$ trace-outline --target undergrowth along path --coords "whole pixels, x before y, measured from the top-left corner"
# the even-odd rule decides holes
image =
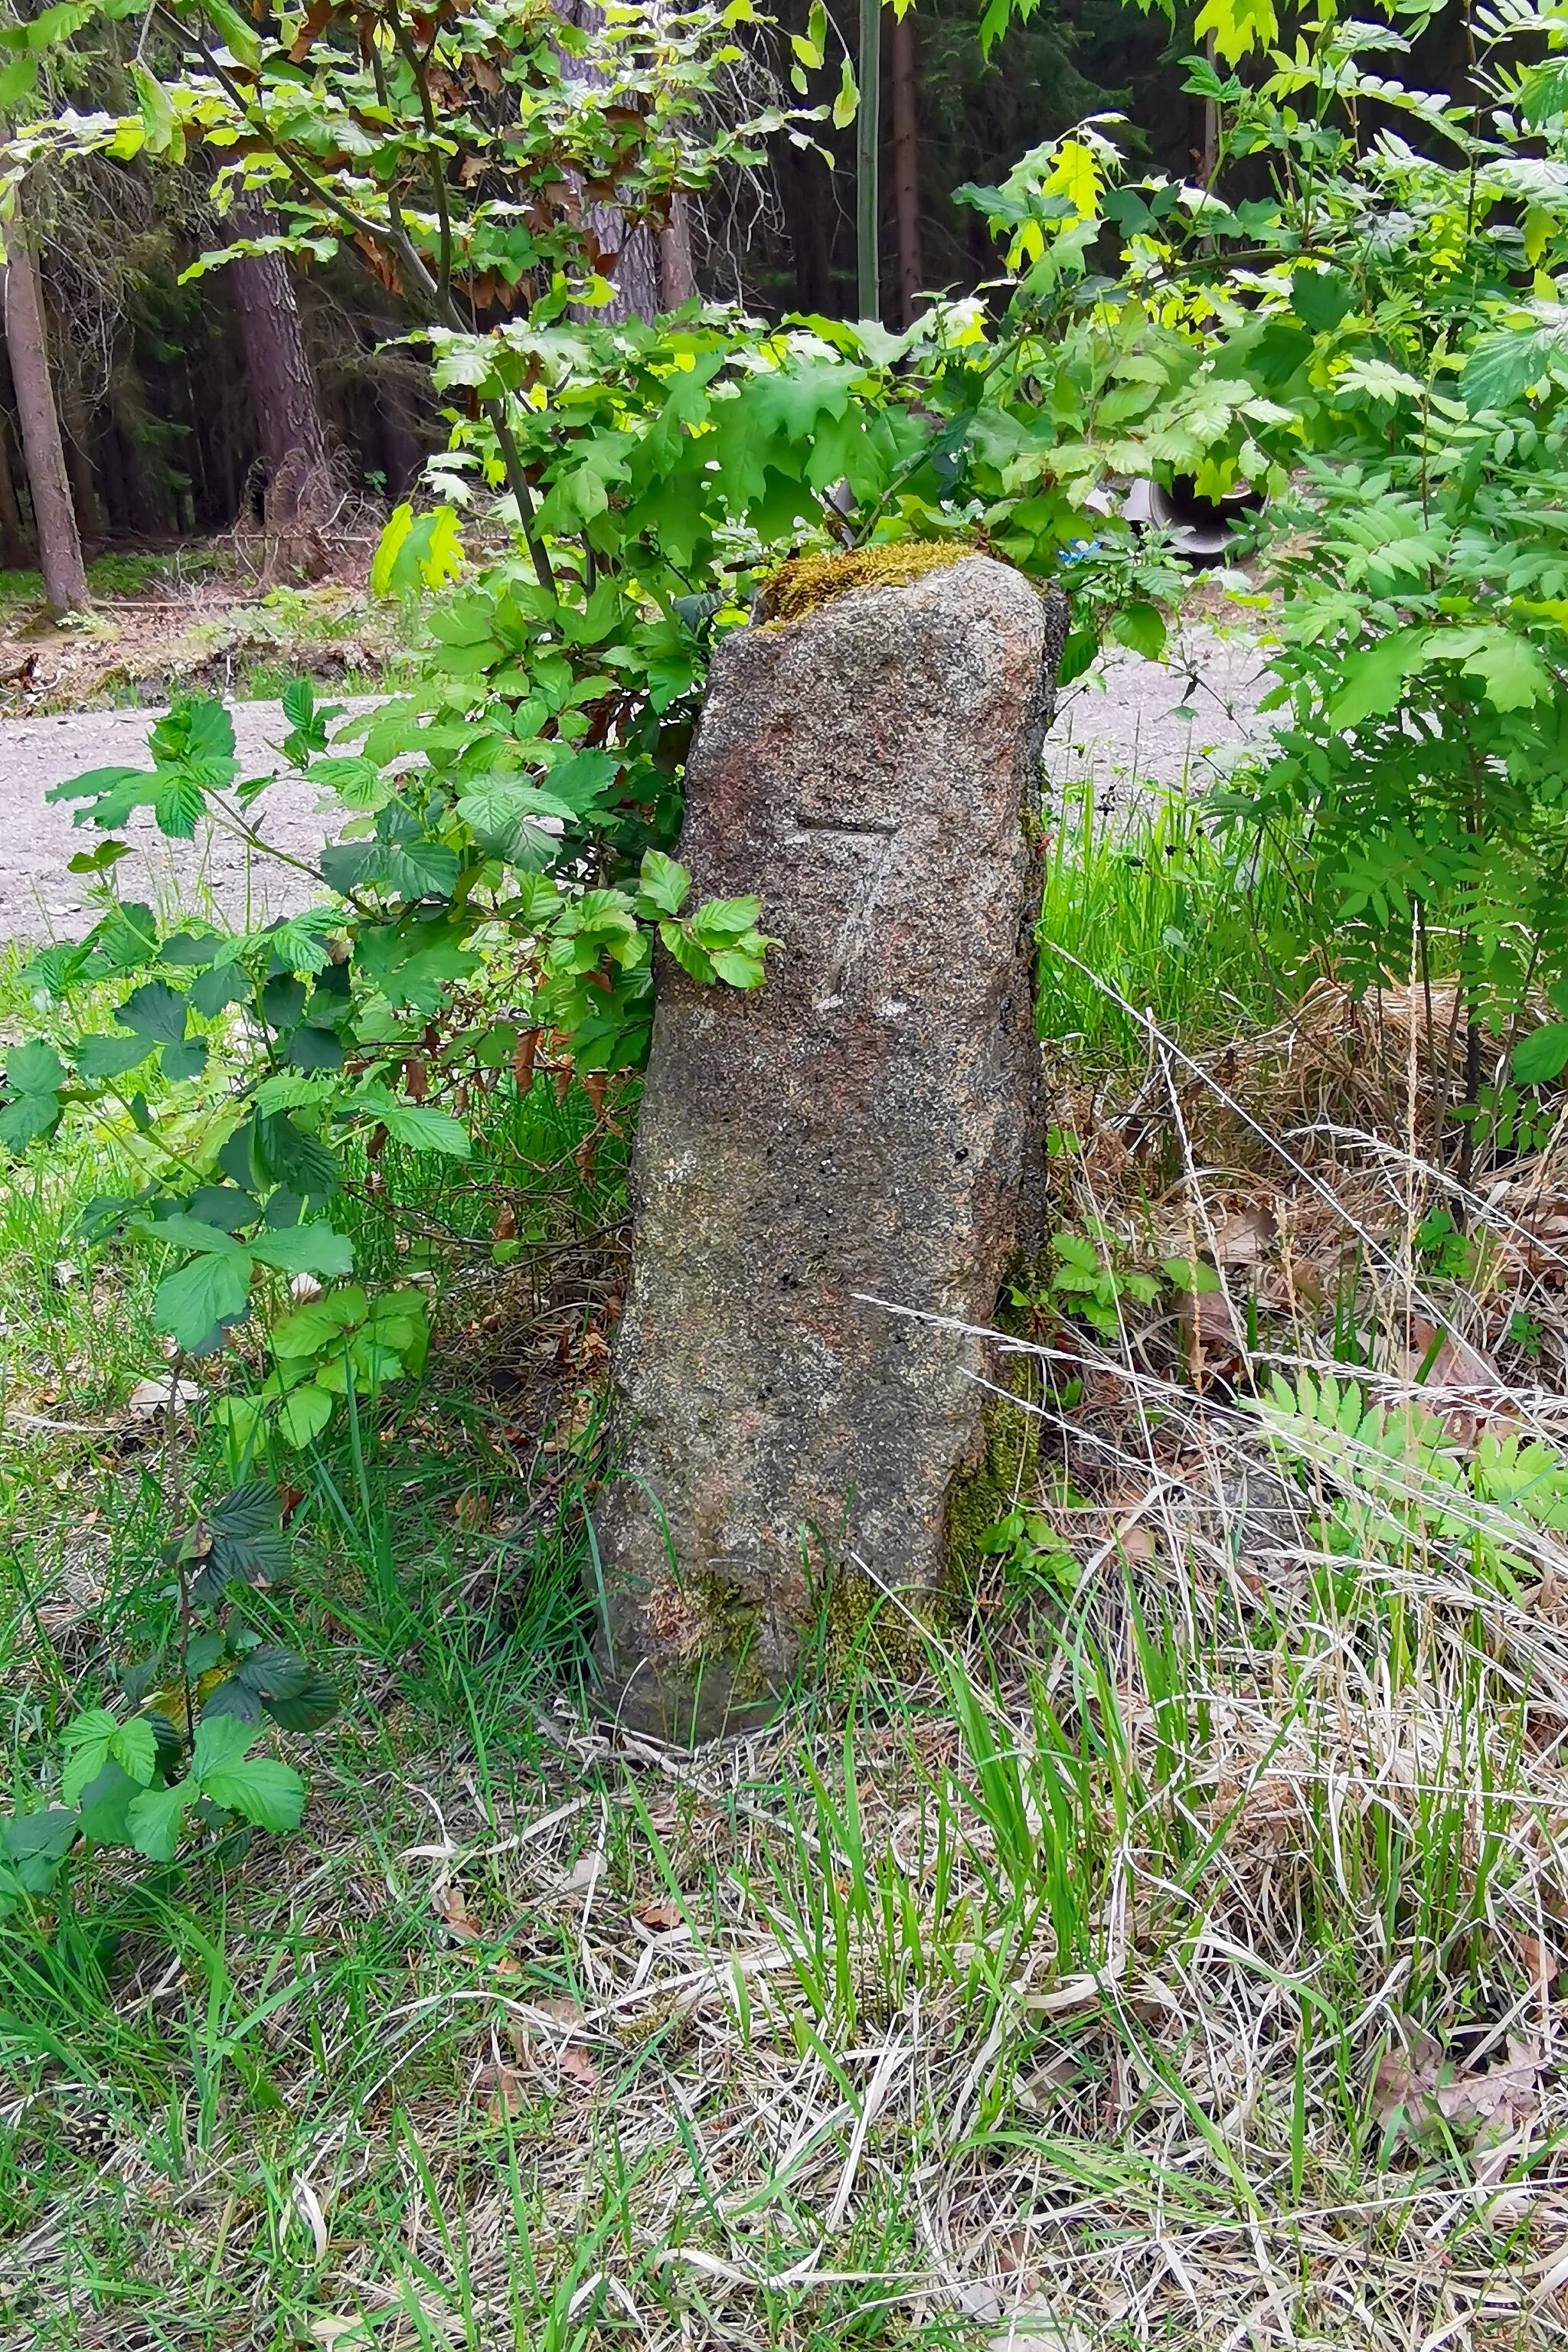
[[[1200,786],[1213,776],[1206,754],[1251,735],[1264,676],[1259,648],[1251,635],[1197,628],[1184,633],[1167,666],[1113,649],[1103,662],[1104,691],[1086,680],[1068,696],[1046,751],[1048,789],[1054,802],[1091,778],[1100,807],[1122,812],[1147,789]],[[74,826],[71,804],[47,800],[50,788],[92,767],[142,764],[155,710],[127,709],[0,720],[0,939],[35,940],[81,936],[92,921],[86,878],[70,875],[68,861],[97,837]],[[235,921],[263,909],[267,917],[291,911],[312,897],[308,878],[266,860],[248,861],[241,845],[222,837],[172,844],[159,835],[149,814],[141,812],[125,829],[136,855],[121,868],[121,896],[189,907],[209,897],[215,912]],[[269,792],[259,814],[268,837],[296,856],[312,856],[327,832],[311,787],[287,780]],[[231,704],[244,772],[268,765],[288,729],[279,703],[257,700]],[[363,711],[368,700],[350,699],[343,708]]]
[[[87,895],[91,877],[70,875],[68,861],[100,839],[91,827],[76,827],[73,804],[47,799],[53,786],[96,767],[146,765],[146,740],[158,711],[131,708],[0,721],[0,939],[33,940],[83,936],[96,918]],[[243,923],[248,910],[256,920],[294,910],[316,896],[307,877],[265,857],[249,857],[241,843],[202,830],[192,842],[171,842],[160,835],[150,812],[141,811],[122,829],[135,854],[120,869],[121,896],[163,907],[202,908],[209,899],[214,914]],[[315,788],[289,778],[268,792],[258,816],[268,838],[295,856],[313,857],[328,832]],[[285,764],[277,750],[289,726],[278,701],[237,701],[231,705],[242,775]],[[372,704],[362,698],[342,707],[361,712]]]

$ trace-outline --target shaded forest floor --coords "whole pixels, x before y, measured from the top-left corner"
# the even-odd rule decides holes
[[[92,609],[60,625],[45,611],[37,573],[0,572],[0,715],[26,715],[96,708],[160,705],[176,690],[201,690],[240,698],[276,697],[289,678],[303,674],[340,690],[361,694],[395,679],[407,648],[400,607],[371,599],[363,586],[331,577],[312,584],[268,583],[238,562],[228,541],[168,555],[116,553],[99,556],[88,566]]]

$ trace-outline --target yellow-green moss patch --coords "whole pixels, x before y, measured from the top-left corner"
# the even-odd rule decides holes
[[[791,559],[767,578],[758,597],[757,616],[765,623],[795,623],[835,599],[861,588],[904,586],[939,569],[950,567],[980,551],[970,542],[905,541],[829,554],[808,554]]]

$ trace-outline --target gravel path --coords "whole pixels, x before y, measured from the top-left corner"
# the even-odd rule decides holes
[[[1268,681],[1258,646],[1247,635],[1198,627],[1183,631],[1168,665],[1155,664],[1119,649],[1105,656],[1099,668],[1067,690],[1045,749],[1047,784],[1053,800],[1085,781],[1093,782],[1098,814],[1122,818],[1148,788],[1203,790],[1215,776],[1208,755],[1266,734],[1268,722],[1258,717],[1257,704]]]
[[[74,825],[78,803],[47,802],[48,789],[91,768],[146,765],[146,738],[156,713],[126,709],[0,721],[0,938],[27,940],[80,937],[96,918],[86,894],[90,878],[68,874],[68,860],[102,837],[91,824]],[[233,920],[257,920],[296,908],[315,896],[309,879],[267,859],[251,859],[242,845],[210,828],[187,844],[164,841],[149,811],[138,811],[122,833],[136,853],[116,869],[122,897],[147,900],[163,911],[204,909]],[[293,780],[274,786],[258,813],[267,835],[293,856],[311,856],[327,834],[317,790]],[[242,701],[232,708],[242,777],[283,764],[276,748],[289,730],[279,703]]]
[[[1184,634],[1181,651],[1185,666],[1161,667],[1118,651],[1106,658],[1103,692],[1084,684],[1070,690],[1047,747],[1047,767],[1054,793],[1090,775],[1101,809],[1123,812],[1143,785],[1201,786],[1207,775],[1206,752],[1255,732],[1261,665],[1248,640],[1200,629]],[[79,937],[95,919],[83,878],[68,873],[68,860],[100,838],[92,826],[74,827],[74,804],[46,801],[50,787],[92,767],[142,765],[152,712],[131,709],[0,721],[0,940]],[[221,834],[178,844],[163,841],[149,813],[140,811],[124,832],[136,855],[117,868],[122,896],[149,900],[162,910],[205,908],[233,920],[263,919],[307,903],[312,893],[307,877],[248,855]],[[314,790],[288,781],[268,793],[259,813],[267,835],[295,856],[311,856],[328,832]],[[243,774],[272,765],[287,725],[276,702],[244,702],[232,706]]]

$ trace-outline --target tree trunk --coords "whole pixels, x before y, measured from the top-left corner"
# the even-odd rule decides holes
[[[917,73],[912,11],[894,18],[889,33],[892,152],[900,325],[906,329],[913,322],[923,278],[920,227],[920,169]]]
[[[110,380],[109,403],[119,464],[118,493],[132,532],[148,538],[170,534],[173,524],[173,507],[167,471],[154,447],[155,436],[151,425],[145,387],[133,356],[114,369]]]
[[[227,266],[255,413],[264,473],[264,519],[268,529],[286,536],[321,514],[331,485],[331,451],[305,352],[299,307],[283,255],[238,257]],[[268,215],[253,198],[236,207],[235,225],[239,234],[257,238],[268,233]]]
[[[23,526],[10,460],[8,444],[9,436],[4,420],[0,420],[0,562],[8,570],[21,569],[27,561],[26,536]]]
[[[605,271],[616,287],[615,299],[598,309],[583,309],[581,314],[585,320],[617,325],[634,316],[651,322],[659,310],[659,256],[653,233],[644,223],[627,228],[623,210],[614,205],[595,205],[590,207],[588,217],[591,231],[608,258]]]
[[[775,150],[775,163],[784,212],[785,226],[795,268],[796,301],[803,313],[833,316],[837,300],[831,241],[832,188],[828,172],[816,150],[803,152],[784,140]]]
[[[651,230],[641,223],[628,230],[621,207],[595,203],[587,208],[586,224],[605,258],[601,267],[616,289],[613,300],[601,308],[572,305],[571,316],[587,323],[618,324],[634,316],[652,322],[660,309],[661,257]],[[551,0],[559,21],[592,34],[603,24],[603,12],[596,0]],[[562,48],[558,53],[565,79],[602,87],[610,78],[586,58]]]
[[[92,416],[85,396],[68,364],[58,364],[56,370],[58,407],[62,435],[62,448],[79,533],[85,545],[101,536],[102,512],[94,472]],[[46,295],[46,331],[52,349],[59,355],[64,347],[67,331],[58,310]]]
[[[86,605],[88,591],[80,541],[67,471],[53,385],[50,379],[37,266],[14,217],[7,261],[3,266],[5,337],[16,389],[46,598],[56,610],[69,611]]]
[[[691,248],[689,199],[678,190],[672,196],[668,222],[659,239],[660,305],[665,311],[680,309],[697,291]]]
[[[859,0],[859,104],[856,120],[857,247],[858,317],[863,320],[880,320],[879,212],[880,0]]]

